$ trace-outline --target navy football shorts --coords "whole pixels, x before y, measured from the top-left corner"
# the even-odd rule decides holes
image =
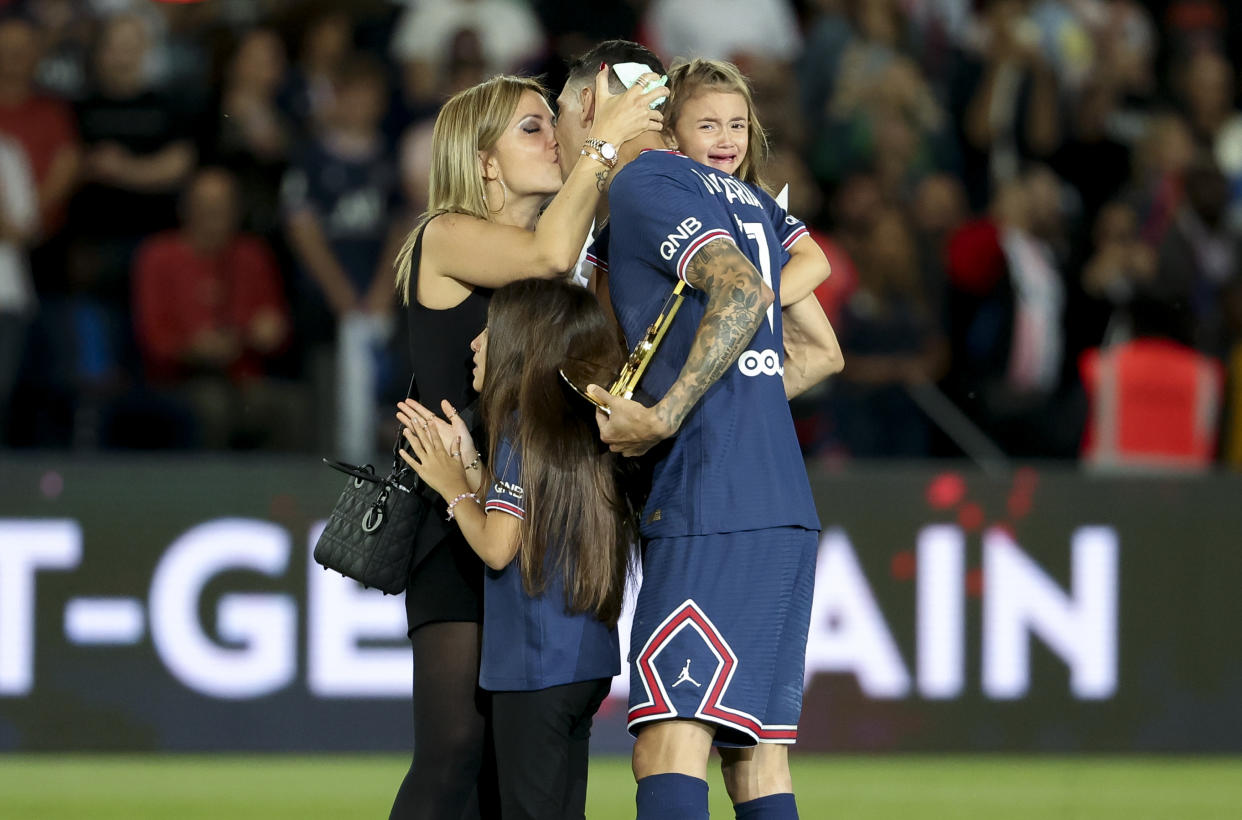
[[[742,747],[762,743],[795,743],[802,702],[804,669],[819,532],[793,527],[731,533],[654,539],[646,544],[643,557],[643,578],[636,604],[629,655],[631,677],[628,728],[635,736],[645,723],[673,718],[701,720],[715,726],[715,746]]]

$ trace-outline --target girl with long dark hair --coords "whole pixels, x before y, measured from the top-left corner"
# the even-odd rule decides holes
[[[490,302],[487,327],[472,343],[474,388],[480,391],[491,477],[485,482],[470,479],[462,452],[474,450],[473,442],[462,436],[413,400],[401,403],[410,450],[401,456],[443,499],[469,545],[486,566],[480,686],[492,693],[493,729],[503,818],[581,818],[584,813],[589,735],[592,718],[620,669],[617,627],[636,528],[631,509],[620,486],[615,455],[602,448],[590,407],[567,393],[557,370],[568,366],[588,379],[605,380],[619,369],[625,352],[595,297],[584,289],[560,281],[526,280],[496,290]],[[445,403],[445,415],[455,416],[455,408]]]

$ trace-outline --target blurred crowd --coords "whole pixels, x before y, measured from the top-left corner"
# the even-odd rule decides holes
[[[958,456],[980,435],[1011,457],[1068,458],[1131,446],[1130,399],[1159,398],[1137,414],[1148,428],[1193,427],[1178,454],[1200,464],[1242,461],[1242,330],[1242,112],[1234,54],[1242,54],[1242,7],[1219,0],[623,0],[607,4],[543,0],[217,0],[183,4],[144,0],[0,0],[0,442],[10,447],[269,449],[367,454],[391,434],[389,407],[409,387],[406,317],[393,297],[391,259],[425,203],[432,122],[446,96],[500,71],[540,75],[556,93],[567,59],[606,37],[638,39],[666,58],[703,56],[733,60],[751,77],[774,151],[765,176],[774,190],[790,185],[790,211],[805,219],[832,262],[833,274],[817,292],[841,338],[847,369],[794,408],[807,455],[830,458]],[[1165,380],[1154,386],[1127,374],[1154,372]]]

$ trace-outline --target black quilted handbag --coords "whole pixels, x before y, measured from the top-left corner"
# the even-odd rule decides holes
[[[332,569],[370,588],[376,588],[387,594],[399,594],[407,588],[412,565],[423,558],[444,535],[443,528],[423,526],[445,506],[438,494],[424,483],[398,454],[404,443],[403,431],[399,431],[392,449],[392,465],[387,477],[378,476],[371,464],[356,466],[324,458],[324,463],[349,476],[314,549],[313,558],[326,569]],[[477,401],[460,410],[461,417],[476,437]],[[416,380],[412,377],[407,395],[417,396]]]
[[[370,464],[355,466],[324,458],[325,463],[349,476],[314,550],[314,559],[326,569],[332,569],[369,587],[378,588],[386,594],[397,594],[406,590],[417,535],[438,499],[437,494],[425,485],[397,454],[404,440],[399,432],[393,448],[393,465],[387,477],[378,476]]]

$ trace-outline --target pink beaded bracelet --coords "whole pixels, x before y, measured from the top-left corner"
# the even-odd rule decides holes
[[[476,494],[472,492],[468,492],[459,495],[450,502],[447,507],[447,520],[451,521],[454,520],[454,507],[460,502],[468,498],[473,499],[477,504],[478,500]]]

